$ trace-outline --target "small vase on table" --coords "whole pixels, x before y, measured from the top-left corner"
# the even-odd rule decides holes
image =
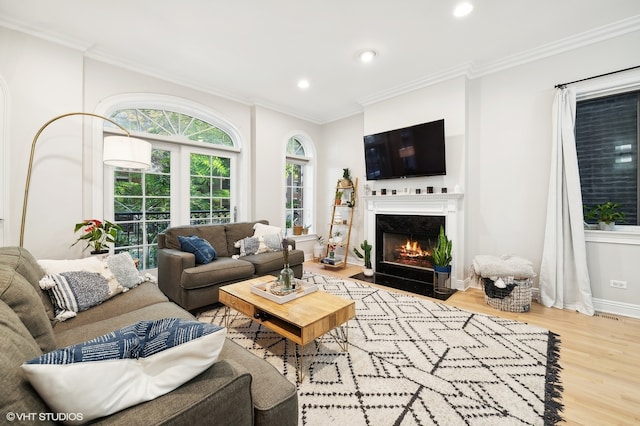
[[[284,266],[279,275],[278,280],[280,284],[283,291],[288,291],[292,290],[295,286],[295,282],[294,271],[290,268],[289,261],[289,250],[288,245],[286,240],[283,240],[282,244],[283,250],[283,254]]]

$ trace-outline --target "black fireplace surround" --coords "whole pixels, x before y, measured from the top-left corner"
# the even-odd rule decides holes
[[[433,284],[434,280],[433,261],[431,254],[432,250],[437,244],[440,228],[445,226],[445,216],[416,215],[376,214],[375,263],[375,273],[424,283]]]

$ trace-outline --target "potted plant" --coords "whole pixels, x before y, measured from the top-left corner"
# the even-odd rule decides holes
[[[624,221],[625,217],[625,213],[620,210],[620,204],[609,201],[605,203],[596,205],[590,208],[584,205],[585,214],[584,215],[585,220],[597,220],[600,230],[613,230],[615,226],[616,221]]]
[[[353,182],[351,177],[349,168],[343,168],[343,175],[342,179],[338,180],[338,187],[347,188],[352,188],[353,186]]]
[[[452,250],[452,241],[448,239],[444,231],[444,229],[441,225],[438,239],[438,243],[432,252],[434,267],[434,271],[436,275],[436,283],[434,283],[434,291],[437,293],[445,294],[449,293],[450,289],[447,285],[451,272]]]
[[[335,200],[335,205],[341,205],[342,199],[342,197],[344,193],[343,191],[336,191]]]
[[[362,253],[354,246],[353,251],[357,257],[364,260],[363,274],[366,276],[373,276],[373,271],[371,261],[371,253],[372,245],[368,244],[368,240],[364,240],[364,241],[360,246],[363,252]]]
[[[109,244],[113,244],[116,240],[117,232],[122,230],[121,226],[106,220],[102,221],[95,219],[89,219],[75,225],[74,232],[77,232],[82,229],[83,233],[72,246],[82,241],[86,242],[86,247],[82,250],[85,250],[90,247],[92,248],[91,254],[107,253],[109,250]]]

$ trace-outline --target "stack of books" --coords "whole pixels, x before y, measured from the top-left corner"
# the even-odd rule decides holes
[[[335,265],[343,262],[343,256],[335,256],[333,257],[326,257],[322,259],[321,260],[320,262],[324,264],[333,265]]]

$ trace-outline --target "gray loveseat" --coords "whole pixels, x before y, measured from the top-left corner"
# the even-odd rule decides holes
[[[169,318],[195,319],[191,314],[168,300],[153,283],[146,282],[122,294],[117,295],[63,322],[55,322],[52,302],[46,293],[41,290],[38,283],[44,275],[42,268],[26,249],[15,247],[1,247],[0,252],[0,341],[3,345],[0,354],[0,375],[2,382],[0,389],[0,411],[3,420],[13,413],[31,415],[18,424],[55,424],[50,420],[43,420],[38,415],[52,412],[26,379],[20,367],[22,363],[52,350],[86,341],[139,321]],[[266,361],[259,358],[227,339],[216,363],[202,373],[173,391],[148,402],[142,403],[97,420],[95,424],[124,425],[144,424],[149,425],[296,425],[298,420],[297,388]]]
[[[256,222],[268,226],[268,221],[263,220],[255,222],[243,222],[227,224],[172,227],[158,237],[158,287],[173,301],[189,311],[219,302],[218,291],[221,286],[259,276],[276,275],[282,270],[284,262],[282,251],[273,251],[241,256],[241,249],[235,246],[238,241],[254,236]],[[209,242],[217,253],[217,259],[207,264],[196,264],[195,255],[181,250],[179,236],[186,237],[194,235]],[[295,248],[295,241],[287,239],[287,244],[293,248],[289,253],[289,262],[296,278],[301,278],[303,272],[304,252]]]

